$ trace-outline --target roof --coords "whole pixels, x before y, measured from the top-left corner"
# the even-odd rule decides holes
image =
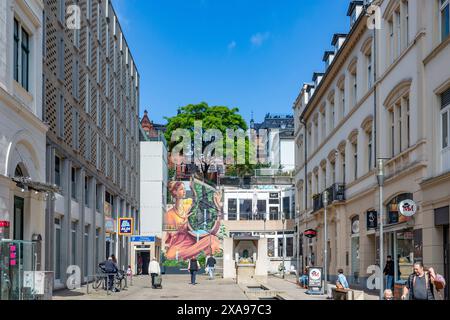
[[[256,130],[261,129],[294,129],[294,119],[293,115],[281,115],[267,114],[265,117],[264,121],[261,123],[256,123],[255,122],[254,127]]]

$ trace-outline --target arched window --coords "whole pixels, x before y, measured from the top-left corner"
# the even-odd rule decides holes
[[[391,199],[387,205],[387,223],[390,224],[405,222],[409,220],[409,218],[401,215],[398,209],[398,205],[400,202],[408,199],[413,200],[413,195],[410,193],[406,193],[398,195]]]

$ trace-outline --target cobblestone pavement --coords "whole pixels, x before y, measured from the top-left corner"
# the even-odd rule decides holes
[[[103,289],[95,290],[90,287],[88,295],[86,285],[76,290],[65,290],[55,291],[53,295],[53,300],[239,300],[258,299],[258,295],[245,294],[248,290],[248,286],[238,285],[232,280],[216,278],[215,280],[210,280],[204,275],[197,275],[198,284],[194,286],[189,284],[190,278],[188,274],[184,275],[163,275],[163,289],[151,289],[151,280],[149,276],[134,276],[131,284],[129,280],[128,287],[120,292],[107,294]],[[282,299],[295,300],[325,300],[326,296],[309,295],[305,293],[306,290],[299,288],[295,283],[295,278],[282,279],[274,277],[269,277],[267,283],[263,285],[275,292],[279,292]],[[365,300],[374,300],[378,297],[365,294]]]

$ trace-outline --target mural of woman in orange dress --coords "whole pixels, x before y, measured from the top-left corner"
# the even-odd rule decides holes
[[[168,189],[174,201],[173,207],[167,211],[166,215],[165,228],[168,232],[170,230],[176,232],[169,232],[165,241],[166,247],[166,258],[170,260],[177,259],[185,260],[198,255],[203,251],[206,254],[213,254],[220,251],[220,242],[217,236],[220,226],[220,215],[217,216],[211,231],[197,235],[198,229],[195,233],[189,222],[189,217],[195,214],[195,208],[193,208],[193,199],[185,199],[186,195],[186,190],[183,182],[177,181],[173,181],[169,183]],[[214,205],[219,212],[222,206],[220,193],[214,193]],[[191,180],[191,188],[195,182]],[[196,199],[198,201],[204,201],[204,199]],[[200,195],[194,194],[198,198]]]

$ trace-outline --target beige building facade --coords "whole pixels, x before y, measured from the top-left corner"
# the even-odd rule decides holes
[[[379,26],[372,29],[362,1],[351,1],[348,12],[350,19],[350,33],[334,35],[332,43],[334,49],[324,54],[325,73],[314,73],[313,82],[304,85],[294,105],[296,148],[296,168],[295,172],[298,233],[296,243],[299,247],[300,267],[323,264],[324,223],[323,192],[328,189],[331,199],[328,208],[328,261],[331,278],[342,268],[352,284],[366,288],[369,267],[379,262],[379,233],[377,223],[380,219],[379,191],[376,175],[377,158],[386,159],[386,179],[383,193],[384,249],[385,257],[390,254],[396,261],[396,279],[400,283],[406,279],[414,261],[421,260],[427,266],[432,266],[448,278],[450,268],[448,259],[450,187],[449,133],[450,77],[450,39],[448,35],[448,1],[385,0],[375,1],[379,8]],[[399,213],[398,203],[407,199],[413,200],[418,206],[418,212],[408,219]],[[309,239],[302,235],[307,229],[315,229],[318,233],[317,238]]]

